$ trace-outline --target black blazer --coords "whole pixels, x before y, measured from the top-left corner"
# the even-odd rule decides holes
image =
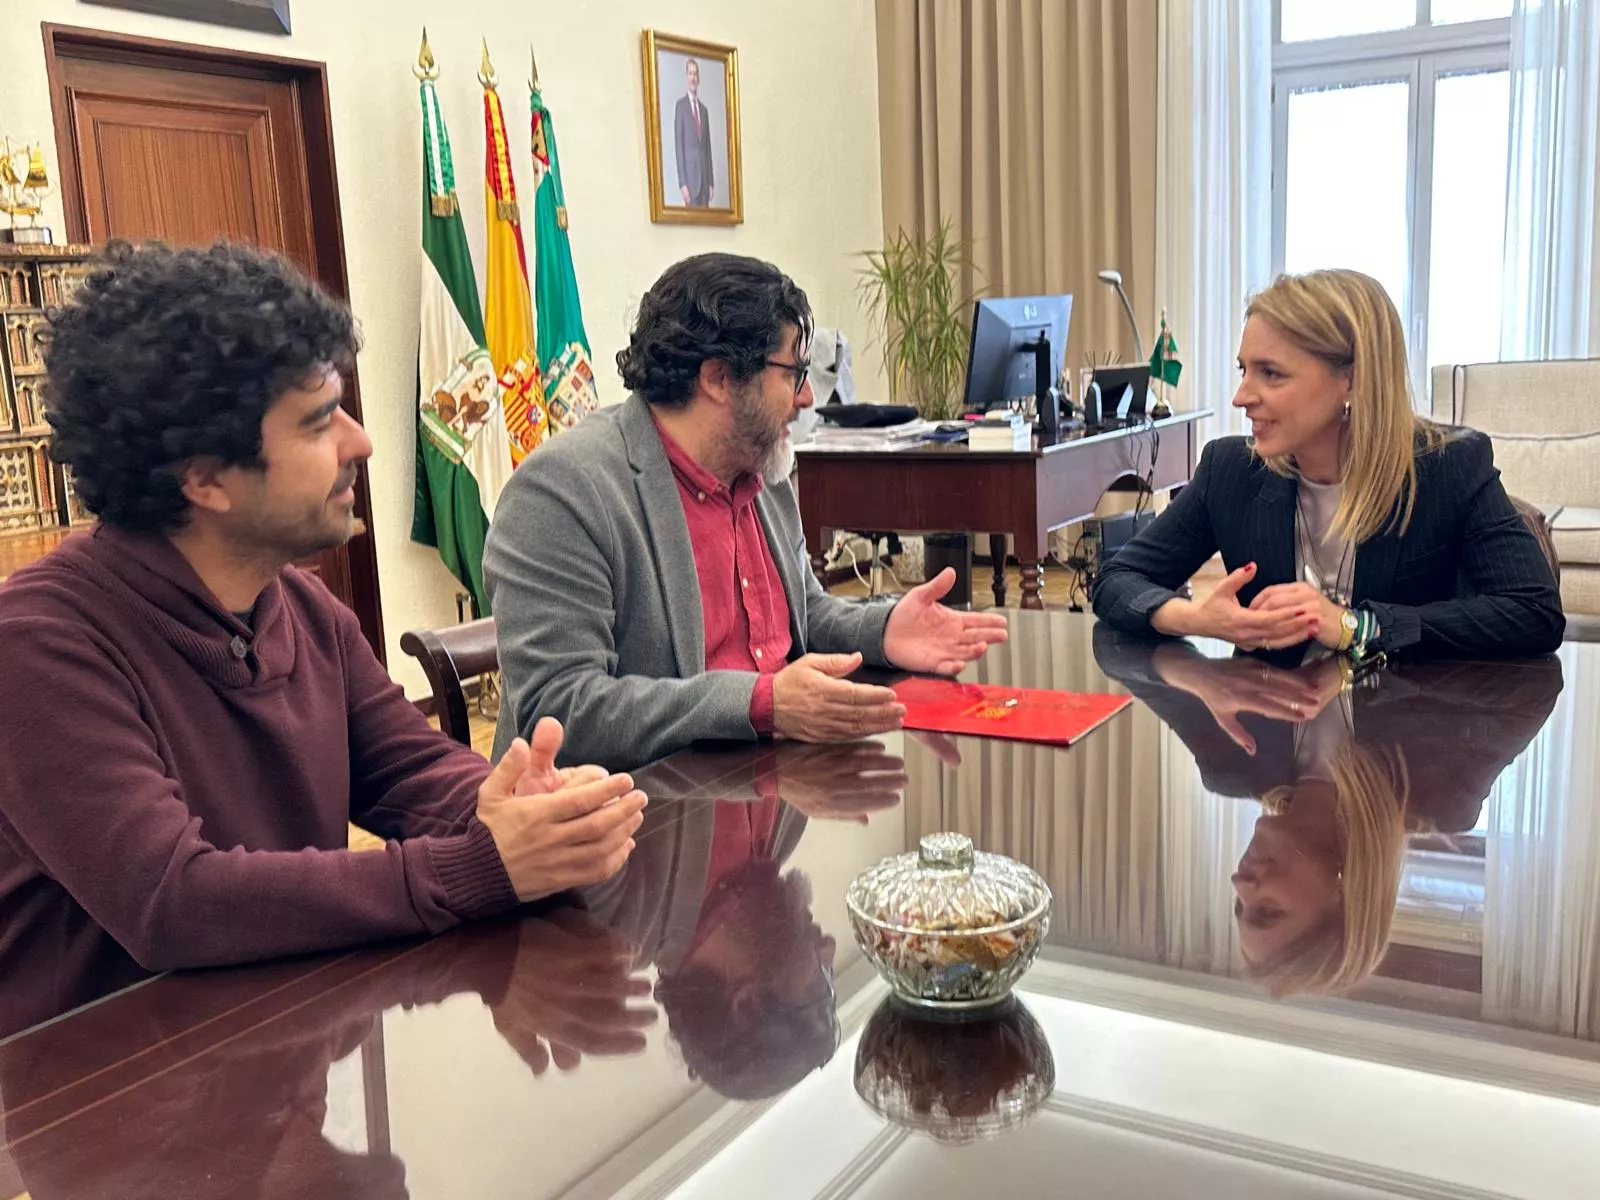
[[[1499,480],[1489,439],[1475,430],[1452,431],[1439,449],[1417,455],[1417,494],[1412,520],[1403,537],[1387,531],[1358,544],[1354,566],[1353,599],[1375,613],[1382,631],[1376,646],[1387,653],[1465,658],[1522,657],[1555,651],[1566,627],[1555,578],[1537,541],[1511,503]],[[1093,591],[1096,616],[1115,627],[1133,632],[1148,630],[1151,615],[1218,550],[1230,572],[1254,560],[1257,575],[1239,594],[1246,606],[1264,587],[1295,581],[1295,517],[1298,482],[1271,472],[1240,436],[1209,442],[1192,480],[1165,511],[1103,567]]]
[[[1509,663],[1437,662],[1403,664],[1374,676],[1373,683],[1351,692],[1355,742],[1370,749],[1395,751],[1408,766],[1410,783],[1409,815],[1417,826],[1448,834],[1472,829],[1497,778],[1524,751],[1548,721],[1564,685],[1560,658],[1546,656]],[[1294,778],[1294,725],[1254,713],[1240,712],[1238,719],[1256,741],[1256,754],[1247,754],[1221,728],[1200,699],[1161,680],[1151,658],[1160,640],[1109,632],[1102,626],[1095,629],[1094,650],[1100,670],[1123,685],[1173,730],[1193,754],[1207,792],[1237,798],[1257,798]]]

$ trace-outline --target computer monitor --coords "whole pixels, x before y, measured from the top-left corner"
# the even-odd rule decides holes
[[[1089,382],[1099,388],[1099,412],[1097,417],[1089,411],[1094,405],[1088,387],[1084,388],[1086,419],[1092,423],[1109,426],[1142,423],[1145,419],[1150,378],[1148,363],[1096,366],[1089,374]]]
[[[1054,387],[1064,364],[1072,304],[1072,295],[987,298],[975,303],[964,395],[966,409],[981,411],[1029,396],[1044,396]],[[1055,424],[1041,407],[1037,420],[1050,429]],[[1040,358],[1047,364],[1046,379],[1038,379]]]

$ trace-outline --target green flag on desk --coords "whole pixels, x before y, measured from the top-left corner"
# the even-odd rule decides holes
[[[1149,361],[1150,375],[1168,385],[1177,385],[1183,366],[1178,359],[1178,347],[1168,328],[1164,311],[1157,340]]]

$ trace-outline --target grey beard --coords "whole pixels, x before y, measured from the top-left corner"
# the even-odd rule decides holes
[[[772,449],[768,451],[762,464],[762,478],[767,485],[774,485],[787,481],[795,469],[795,452],[791,436],[780,440]]]

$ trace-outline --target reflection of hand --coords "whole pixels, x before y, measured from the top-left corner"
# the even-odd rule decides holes
[[[657,1021],[655,1007],[631,1008],[627,1001],[650,995],[649,981],[630,976],[633,948],[619,935],[580,910],[562,908],[547,919],[528,919],[521,923],[511,980],[502,1000],[491,1009],[496,1028],[536,1074],[544,1073],[552,1059],[560,1070],[573,1070],[584,1056],[620,1056],[642,1052],[647,1042],[641,1029]]]
[[[680,188],[683,204],[686,206],[691,203],[690,189],[686,186]]]
[[[908,735],[920,743],[937,757],[943,765],[953,768],[960,767],[963,758],[955,742],[945,735],[935,731],[908,731]]]
[[[868,812],[892,807],[898,803],[908,782],[903,758],[886,753],[878,742],[866,741],[840,746],[824,746],[789,743],[776,743],[776,781],[778,797],[809,817],[825,819],[849,819],[865,824]]]
[[[1163,681],[1202,700],[1221,728],[1245,753],[1254,755],[1257,743],[1236,717],[1247,712],[1282,721],[1302,722],[1313,718],[1338,691],[1338,666],[1331,661],[1303,670],[1284,670],[1247,658],[1211,659],[1185,648],[1161,646],[1153,653],[1152,664]],[[1329,667],[1333,684],[1329,688]]]
[[[708,200],[708,204],[713,204],[715,199],[715,190],[714,185],[708,185],[707,192]]]

